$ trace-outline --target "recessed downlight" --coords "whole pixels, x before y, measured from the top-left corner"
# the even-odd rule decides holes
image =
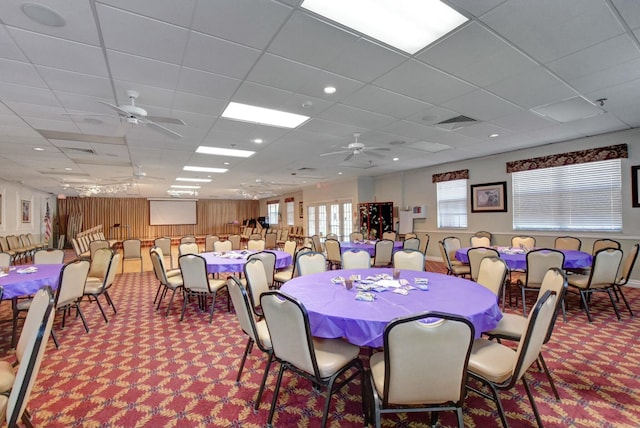
[[[337,90],[336,87],[332,86],[326,86],[323,90],[324,93],[327,94],[332,95],[330,94],[335,94]]]
[[[493,133],[489,135],[489,138],[495,138],[499,136],[499,134],[497,133]]]
[[[66,25],[66,20],[55,10],[43,5],[35,3],[24,3],[21,7],[24,14],[29,18],[42,25],[53,27],[62,27]]]
[[[397,157],[395,157],[391,160],[395,161],[399,161],[399,158]]]
[[[263,139],[259,138],[256,138],[251,141],[256,144],[261,144],[263,143]]]
[[[39,147],[34,147],[33,150],[36,151],[43,151],[46,149]]]

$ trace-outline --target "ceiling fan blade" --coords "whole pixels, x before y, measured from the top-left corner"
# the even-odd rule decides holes
[[[154,122],[147,120],[143,120],[142,123],[151,128],[170,137],[177,139],[183,138],[182,137],[182,135],[175,132],[165,127]]]
[[[115,110],[122,115],[126,117],[130,116],[130,114],[126,111],[115,105],[102,101],[98,100],[97,102],[98,102],[111,108]]]
[[[145,116],[145,119],[149,120],[153,122],[157,122],[164,123],[180,125],[186,125],[186,124],[183,120],[175,118],[170,117],[154,116]]]
[[[350,160],[355,154],[356,153],[351,152],[343,161],[345,162]]]
[[[328,156],[333,155],[346,153],[350,153],[352,151],[348,150],[340,150],[342,151],[338,151],[326,153],[321,154],[320,156]]]

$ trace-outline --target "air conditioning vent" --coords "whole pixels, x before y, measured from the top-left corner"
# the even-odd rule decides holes
[[[94,155],[98,154],[92,149],[78,148],[71,147],[59,147],[59,149],[65,153],[72,154],[79,154]]]
[[[460,115],[440,122],[435,124],[434,126],[447,130],[454,130],[462,128],[468,126],[472,125],[478,122],[477,120],[463,115]]]

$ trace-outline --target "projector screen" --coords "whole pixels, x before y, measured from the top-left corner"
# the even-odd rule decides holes
[[[196,200],[149,200],[150,225],[176,225],[197,224],[196,205]]]

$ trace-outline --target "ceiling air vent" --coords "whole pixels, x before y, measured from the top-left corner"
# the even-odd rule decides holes
[[[435,124],[434,126],[447,130],[454,130],[458,129],[474,124],[478,122],[477,120],[463,115],[460,115],[440,122]]]
[[[65,153],[70,154],[79,154],[94,155],[98,154],[92,149],[81,148],[71,147],[58,147],[59,149]]]

